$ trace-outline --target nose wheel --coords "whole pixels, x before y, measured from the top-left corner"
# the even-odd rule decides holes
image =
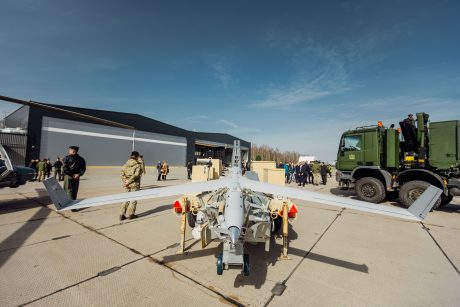
[[[223,253],[219,253],[217,256],[216,268],[217,274],[218,275],[222,275],[224,270],[223,255]],[[243,270],[242,272],[244,276],[249,276],[250,274],[250,269],[249,254],[244,254],[243,259]]]
[[[243,275],[245,276],[249,276],[250,274],[250,267],[249,258],[249,254],[244,254],[243,261]]]

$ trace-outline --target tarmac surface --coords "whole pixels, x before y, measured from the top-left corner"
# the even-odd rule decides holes
[[[24,305],[43,306],[216,306],[220,305],[271,306],[459,306],[460,298],[460,198],[455,198],[452,204],[440,211],[431,212],[423,223],[411,222],[388,217],[295,200],[300,213],[289,229],[291,260],[278,260],[282,244],[281,237],[273,238],[270,253],[265,253],[263,245],[247,245],[247,250],[250,254],[251,276],[245,278],[238,269],[227,270],[221,277],[216,274],[216,256],[222,246],[213,242],[204,250],[187,232],[186,255],[177,255],[180,218],[173,214],[171,205],[175,197],[140,201],[137,208],[138,219],[119,222],[119,204],[86,209],[79,212],[56,212],[52,206],[43,185],[36,181],[15,189],[6,188],[0,189],[0,306]],[[93,168],[82,178],[79,197],[83,198],[122,192],[118,168]],[[142,183],[143,189],[185,183],[185,168],[172,168],[167,181],[156,182],[156,170],[149,168]],[[326,186],[308,186],[304,189],[353,198],[353,192],[340,190],[334,178],[330,178]]]

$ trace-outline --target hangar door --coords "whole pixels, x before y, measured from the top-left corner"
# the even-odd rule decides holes
[[[167,160],[170,165],[185,166],[187,143],[185,137],[181,137],[127,129],[75,121],[47,117],[43,117],[40,151],[40,158],[49,158],[53,161],[58,157],[62,157],[66,155],[68,146],[74,145],[80,147],[79,154],[86,159],[87,165],[94,166],[119,166],[124,164],[133,148],[143,155],[147,165],[154,165],[159,161]]]

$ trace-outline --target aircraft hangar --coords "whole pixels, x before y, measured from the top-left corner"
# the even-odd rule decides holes
[[[10,147],[15,149],[16,164],[27,165],[31,159],[48,158],[53,160],[66,154],[68,146],[75,145],[81,147],[79,152],[86,160],[89,166],[118,166],[124,163],[132,150],[137,150],[143,155],[147,165],[157,164],[155,162],[166,160],[171,166],[184,166],[189,161],[193,161],[198,158],[217,158],[228,164],[231,160],[233,142],[237,137],[227,134],[190,131],[137,114],[73,107],[60,105],[42,104],[38,106],[23,106],[6,117],[4,121],[5,126],[14,130],[8,130],[9,136],[8,140],[14,140]],[[243,160],[249,160],[251,144],[241,139]],[[17,148],[19,143],[24,144],[23,148]],[[23,131],[15,136],[15,131]]]

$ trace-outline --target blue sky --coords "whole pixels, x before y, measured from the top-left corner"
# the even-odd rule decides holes
[[[396,123],[410,112],[429,112],[432,120],[460,119],[460,2],[456,1],[137,1],[88,1],[2,0],[0,6],[0,95],[60,104],[138,113],[188,129],[215,132],[225,132],[256,143],[316,155],[325,160],[335,160],[338,141],[343,130],[383,120],[386,125]],[[17,106],[0,101],[0,114],[13,110]]]

